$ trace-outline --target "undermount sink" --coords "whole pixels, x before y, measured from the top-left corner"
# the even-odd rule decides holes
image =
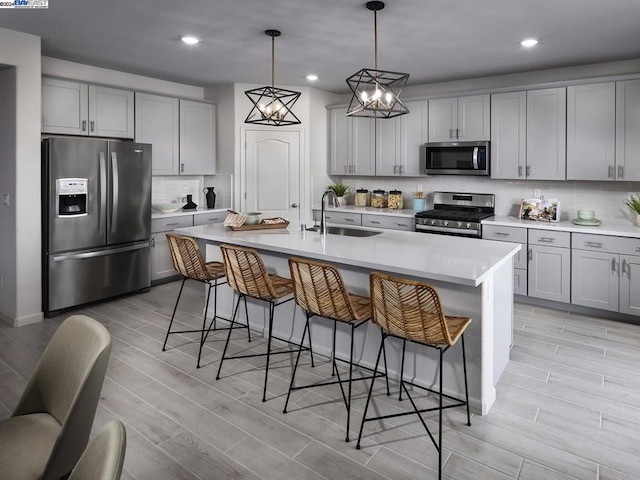
[[[368,230],[356,229],[342,227],[328,226],[325,231],[329,234],[357,237],[368,237],[380,234],[381,232]],[[319,226],[306,229],[309,231],[319,231]]]

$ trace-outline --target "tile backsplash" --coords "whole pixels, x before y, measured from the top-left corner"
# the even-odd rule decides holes
[[[496,200],[496,215],[517,216],[522,198],[533,198],[534,189],[540,190],[545,199],[555,199],[560,200],[561,220],[568,220],[576,217],[577,209],[587,209],[594,210],[598,219],[616,218],[636,218],[623,203],[630,193],[635,194],[640,191],[640,182],[598,182],[576,181],[533,181],[499,180],[466,176],[442,176],[411,178],[389,177],[334,177],[335,180],[350,186],[353,190],[359,188],[391,190],[395,189],[403,191],[405,205],[411,205],[412,194],[419,188],[430,193],[438,191],[477,193],[494,193]],[[427,207],[431,209],[432,196],[429,194]],[[349,203],[353,203],[352,196]]]
[[[232,175],[215,175],[211,176],[152,176],[152,203],[178,202],[182,198],[189,194],[193,196],[193,201],[197,204],[199,208],[206,208],[206,203],[204,191],[204,187],[214,187],[216,195],[216,208],[231,208],[232,196]]]

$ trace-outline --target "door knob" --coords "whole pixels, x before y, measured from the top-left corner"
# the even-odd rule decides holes
[[[292,208],[296,208],[298,207],[297,203],[293,203],[291,206]]]

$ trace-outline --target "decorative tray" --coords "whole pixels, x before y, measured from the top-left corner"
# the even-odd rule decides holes
[[[275,217],[277,218],[264,219],[258,224],[237,226],[231,225],[230,228],[234,231],[247,231],[251,230],[272,229],[283,229],[288,227],[289,223],[288,221],[280,217]]]

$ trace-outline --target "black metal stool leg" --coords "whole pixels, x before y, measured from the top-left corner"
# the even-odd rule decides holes
[[[439,348],[439,416],[438,454],[439,463],[438,468],[438,479],[440,480],[442,477],[442,463],[443,443],[442,428],[443,406],[443,350]]]
[[[359,432],[356,449],[360,449],[360,443],[362,435],[364,424],[366,420],[366,417],[371,398],[378,367],[385,339],[385,334],[381,331],[382,335],[382,339],[373,373],[366,403]]]
[[[251,342],[251,337],[250,333],[249,320],[247,303],[246,296],[243,295],[245,311],[246,320],[247,332],[248,338],[248,342]]]
[[[350,441],[349,437],[350,429],[350,415],[352,392],[352,381],[353,359],[353,351],[355,328],[353,324],[351,324],[350,354],[349,365],[349,374],[348,389],[347,412],[346,437],[345,441],[348,442]],[[375,376],[376,371],[373,375]],[[373,384],[373,378],[372,381]]]
[[[230,340],[231,334],[233,330],[233,327],[239,307],[240,301],[243,296],[244,295],[240,295],[236,303],[232,317],[230,326],[225,344],[216,377],[216,381],[220,379],[220,375],[223,362],[224,361]]]
[[[405,358],[406,340],[403,339],[402,354],[401,364],[400,379],[400,385],[398,401],[402,401],[402,388],[403,382],[404,368]]]
[[[465,351],[464,334],[462,334],[461,338],[463,358],[464,384],[465,382],[465,395],[467,415],[467,426],[471,426],[470,417],[470,409],[469,405],[468,386],[467,375],[466,356]]]
[[[290,395],[295,383],[295,376],[303,347],[304,339],[307,333],[308,328],[310,330],[309,324],[310,318],[309,314],[305,311],[306,317],[306,321],[299,347],[296,359],[293,370],[290,384],[285,403],[283,411],[285,415],[287,412],[287,408],[290,397]],[[309,336],[309,344],[311,344],[311,339]]]
[[[197,363],[197,368],[200,368],[200,364],[202,351],[205,341],[208,335],[209,331],[206,327],[206,319],[212,286],[209,282],[207,282],[208,288],[206,301],[203,315],[203,319],[199,349]],[[215,320],[215,306],[214,308],[214,322]]]
[[[387,362],[386,354],[386,350],[383,341],[383,357],[385,373],[385,377],[387,393],[387,396],[390,396],[390,391],[388,375]]]
[[[166,346],[169,334],[171,333],[170,331],[174,320],[178,305],[183,289],[185,283],[187,279],[183,277],[183,280],[180,289],[178,297],[175,304],[170,322],[164,341],[162,350],[166,352]]]
[[[267,346],[266,364],[264,382],[262,403],[266,401],[266,396],[268,376],[269,366],[270,362],[271,346],[272,339],[273,319],[275,306],[271,300],[269,303],[269,328]]]
[[[332,376],[335,376],[337,369],[335,362],[336,340],[336,331],[337,325],[335,321],[334,320],[333,328],[332,349],[332,353],[331,355],[333,364],[332,367]]]

